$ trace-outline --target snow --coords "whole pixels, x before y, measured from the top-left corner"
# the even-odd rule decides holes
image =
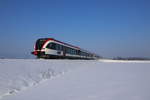
[[[45,60],[39,59],[41,60],[33,59],[0,59],[0,92],[1,100],[150,100],[150,77],[149,79],[150,73],[150,61],[128,61],[106,60],[98,60],[100,61],[92,60]]]

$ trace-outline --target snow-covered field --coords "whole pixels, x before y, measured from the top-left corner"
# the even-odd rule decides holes
[[[150,100],[150,61],[127,61],[101,60],[97,61],[91,60],[46,60],[38,59],[40,60],[34,59],[0,59],[0,99],[3,100]]]

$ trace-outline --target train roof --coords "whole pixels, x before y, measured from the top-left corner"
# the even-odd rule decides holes
[[[69,43],[62,42],[53,38],[39,38],[47,41],[51,40],[62,44],[67,45],[74,48],[79,49],[81,48],[78,47],[73,45],[67,44]]]

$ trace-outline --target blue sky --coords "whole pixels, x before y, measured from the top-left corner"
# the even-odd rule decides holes
[[[130,56],[139,57],[150,57],[150,45],[149,47],[150,39],[150,0],[0,0],[0,57],[11,58],[30,58],[34,57],[29,53],[33,50],[33,46],[36,40],[37,39],[43,37],[52,37],[58,40],[73,44],[88,50],[96,53],[104,57],[114,57],[121,56],[126,57]]]

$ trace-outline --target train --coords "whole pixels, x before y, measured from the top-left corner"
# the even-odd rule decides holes
[[[32,52],[30,52],[38,58],[53,59],[85,59],[89,60],[92,59],[90,60],[95,59],[99,59],[99,56],[97,54],[89,52],[89,51],[82,49],[79,47],[63,42],[60,41],[53,38],[41,38],[37,40],[34,46],[34,51]]]

